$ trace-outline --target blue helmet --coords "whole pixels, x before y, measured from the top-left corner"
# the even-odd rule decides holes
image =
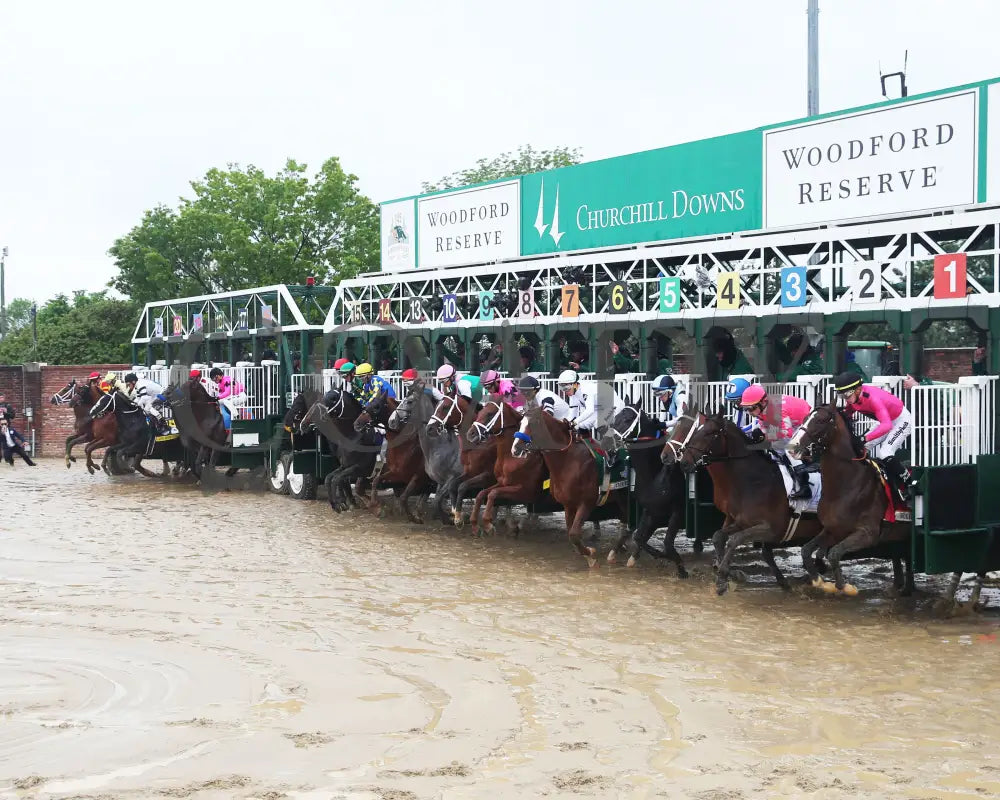
[[[657,377],[652,384],[652,389],[653,393],[658,395],[669,391],[673,391],[676,387],[676,383],[673,377],[665,374]]]
[[[743,392],[752,384],[744,378],[737,378],[729,383],[725,396],[725,400],[733,402],[740,402]]]

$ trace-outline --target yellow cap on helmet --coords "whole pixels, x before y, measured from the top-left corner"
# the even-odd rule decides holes
[[[370,375],[373,371],[373,366],[369,363],[365,362],[360,364],[356,368],[355,373],[357,377],[362,377]]]

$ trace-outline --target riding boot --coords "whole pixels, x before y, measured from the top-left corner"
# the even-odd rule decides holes
[[[881,462],[888,478],[893,485],[899,500],[904,503],[908,503],[908,474],[906,469],[895,455],[881,459]]]
[[[808,473],[811,471],[808,464],[799,464],[792,467],[792,474],[795,480],[796,486],[795,490],[789,495],[789,500],[804,500],[812,498],[812,492],[808,477]]]

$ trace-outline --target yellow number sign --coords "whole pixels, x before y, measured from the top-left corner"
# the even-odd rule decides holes
[[[741,304],[741,298],[740,293],[741,289],[739,272],[725,272],[719,274],[717,280],[717,308],[721,310],[734,310],[739,308]]]

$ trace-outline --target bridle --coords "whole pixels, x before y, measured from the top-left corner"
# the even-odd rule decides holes
[[[675,461],[679,463],[681,458],[688,447],[691,440],[697,430],[701,428],[703,423],[700,422],[698,418],[687,414],[683,414],[678,418],[678,422],[685,419],[691,421],[689,429],[683,440],[678,442],[672,438],[668,439],[665,446],[669,447],[674,456]]]
[[[483,413],[490,405],[495,405],[498,410],[487,423],[482,423],[477,420],[473,422],[472,427],[476,432],[479,442],[485,441],[494,433],[493,428],[498,423],[500,424],[495,433],[500,433],[505,429],[504,420],[503,402],[490,401],[483,407]]]
[[[56,404],[61,405],[68,403],[73,399],[77,385],[74,378],[64,389],[56,393],[52,397],[52,402]]]
[[[809,440],[805,446],[800,448],[800,454],[810,461],[817,461],[828,450],[833,433],[836,429],[836,411],[832,411],[825,407],[817,407],[811,411],[804,421],[796,435],[800,433],[804,436],[808,436]],[[827,414],[827,425],[820,434],[808,431],[809,423],[822,412]],[[858,443],[855,436],[848,425],[847,432],[850,438],[852,451],[857,455],[858,451]],[[860,461],[864,459],[864,455],[851,459],[853,461]]]
[[[110,413],[118,414],[117,403],[117,399],[121,392],[116,391],[105,395],[98,400],[90,410],[90,415],[95,419],[100,418]],[[132,408],[122,410],[121,413],[126,414],[133,414],[139,412],[140,408],[136,405],[132,403]],[[104,403],[104,409],[98,408]]]
[[[435,409],[434,413],[427,422],[427,426],[431,427],[433,423],[437,423],[443,428],[448,428],[447,421],[456,410],[459,410],[460,423],[462,415],[460,409],[458,409],[459,397],[457,392],[453,395],[446,395]],[[443,418],[438,416],[438,409],[442,407],[448,401],[452,402]]]

